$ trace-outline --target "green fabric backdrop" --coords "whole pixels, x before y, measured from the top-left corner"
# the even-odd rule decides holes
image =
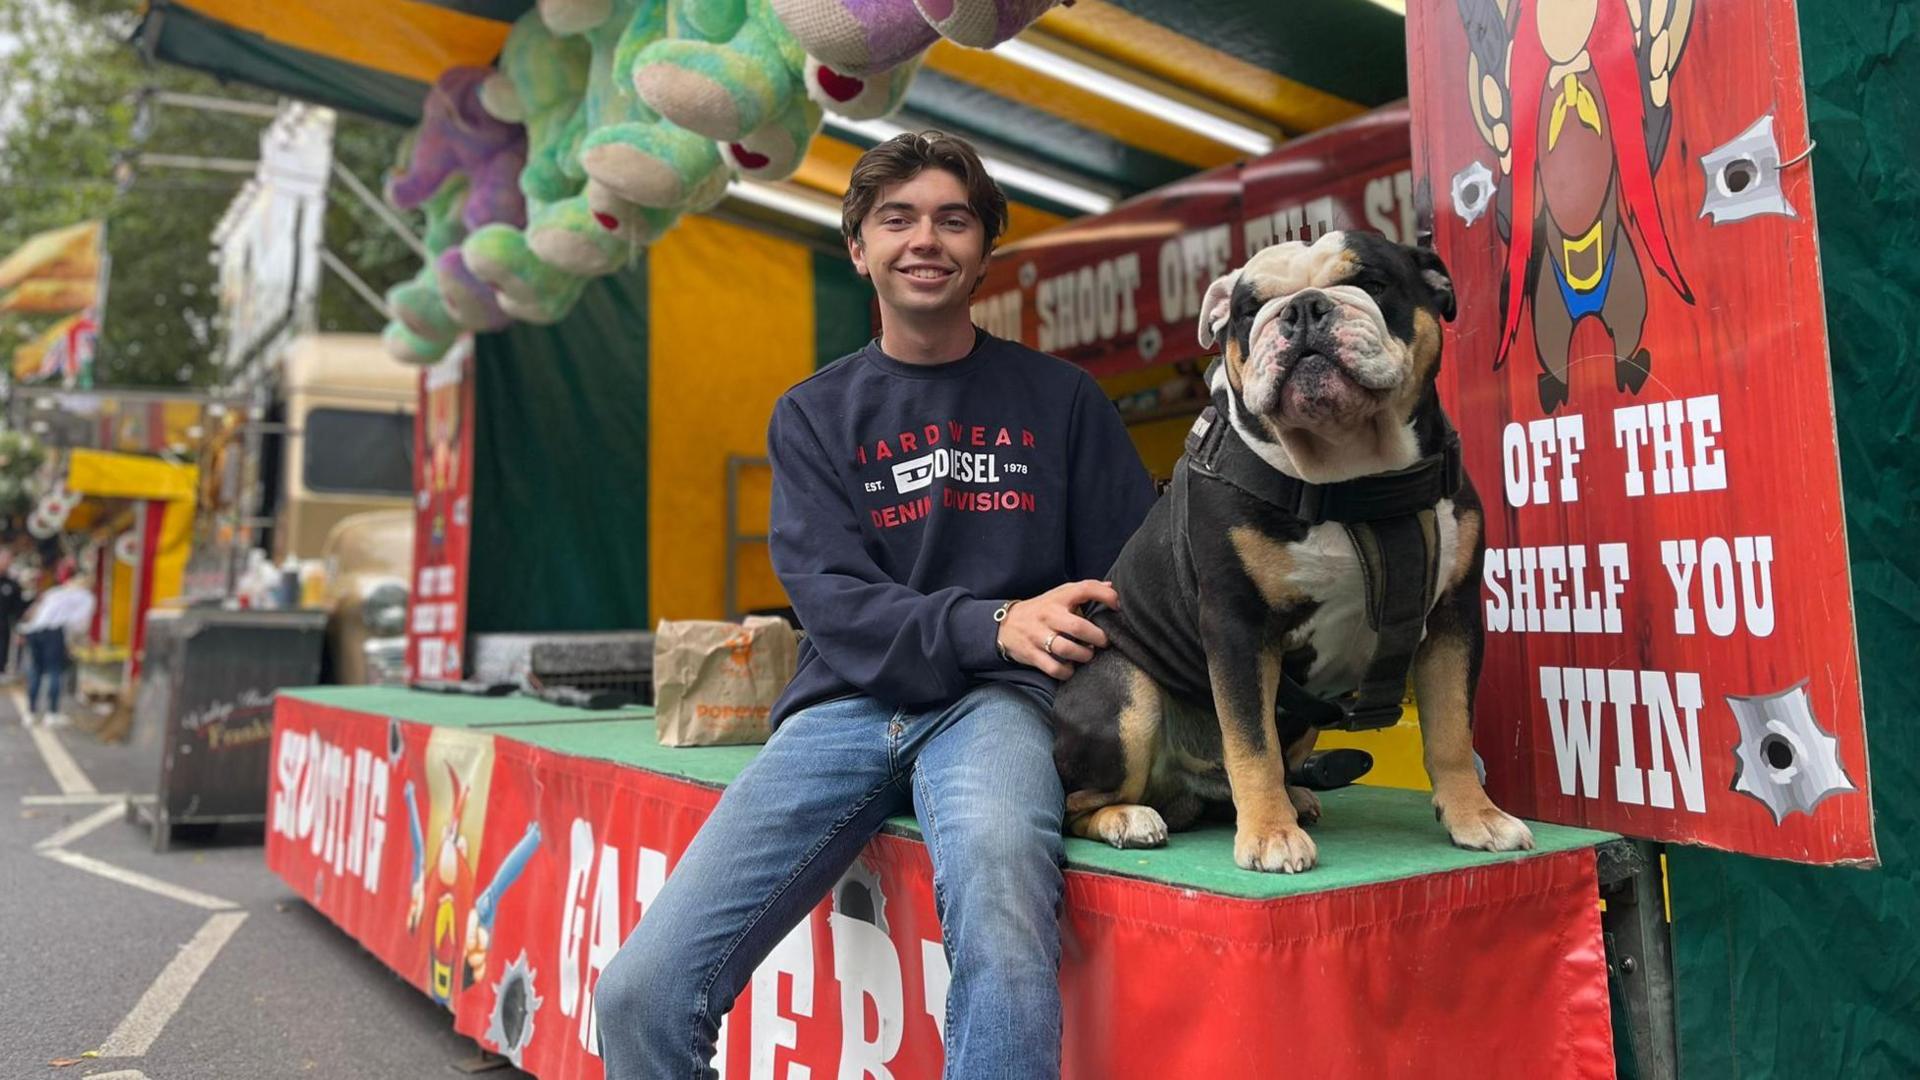
[[[815,321],[815,365],[822,366],[864,347],[873,338],[874,326],[871,311],[874,302],[872,286],[854,270],[850,258],[842,254],[830,255],[815,251],[812,256]]]
[[[648,628],[648,273],[644,254],[630,271],[594,281],[570,316],[554,327],[517,324],[503,333],[478,336],[474,496],[468,625],[469,632],[640,629]]]
[[[1676,847],[1669,854],[1682,1075],[1688,1077],[1920,1077],[1920,738],[1920,554],[1915,507],[1920,475],[1915,415],[1920,413],[1920,53],[1913,5],[1902,0],[1803,0],[1799,7],[1812,133],[1818,144],[1813,160],[1845,502],[1881,868],[1870,871],[1807,868]]]

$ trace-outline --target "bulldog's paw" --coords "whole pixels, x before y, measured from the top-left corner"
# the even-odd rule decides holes
[[[1236,863],[1244,869],[1278,873],[1299,873],[1310,869],[1317,863],[1317,846],[1308,834],[1296,824],[1265,831],[1253,831],[1243,828],[1236,835],[1234,849]]]
[[[1304,787],[1289,785],[1287,791],[1289,799],[1301,824],[1306,825],[1315,823],[1320,819],[1322,812],[1322,804],[1316,793]]]
[[[1114,805],[1095,810],[1093,823],[1097,836],[1117,849],[1162,847],[1167,842],[1168,828],[1160,814],[1151,807],[1138,805]]]
[[[1534,846],[1533,834],[1525,823],[1501,810],[1486,800],[1477,806],[1455,809],[1442,805],[1435,808],[1454,845],[1464,848],[1487,851],[1531,850]]]

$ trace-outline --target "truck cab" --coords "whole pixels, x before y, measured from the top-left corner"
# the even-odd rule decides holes
[[[389,358],[376,335],[314,334],[296,338],[286,350],[266,421],[284,437],[264,441],[260,471],[273,558],[321,558],[335,524],[357,513],[411,508],[414,476],[414,414],[418,393],[418,372]],[[410,536],[404,549],[396,553],[403,579],[412,554]]]
[[[321,560],[328,570],[323,594],[302,597],[306,604],[323,603],[329,611],[325,673],[328,682],[383,682],[404,679],[404,619],[413,555],[414,424],[419,372],[388,357],[376,335],[318,333],[297,336],[282,350],[276,368],[259,376],[252,388],[257,436],[240,472],[240,518],[248,527],[235,532],[269,554],[273,562]]]

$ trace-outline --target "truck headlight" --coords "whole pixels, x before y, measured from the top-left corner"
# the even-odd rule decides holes
[[[378,637],[398,636],[405,633],[409,595],[404,585],[389,581],[372,585],[362,591],[361,618],[369,634]]]

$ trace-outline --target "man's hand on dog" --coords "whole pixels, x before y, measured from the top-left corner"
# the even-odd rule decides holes
[[[1073,673],[1077,665],[1091,661],[1095,650],[1110,644],[1105,633],[1076,610],[1087,603],[1098,602],[1117,609],[1120,599],[1110,581],[1086,580],[1064,584],[1038,596],[1016,602],[1000,625],[997,642],[1007,655],[1016,662],[1034,667],[1055,679],[1064,680]]]

